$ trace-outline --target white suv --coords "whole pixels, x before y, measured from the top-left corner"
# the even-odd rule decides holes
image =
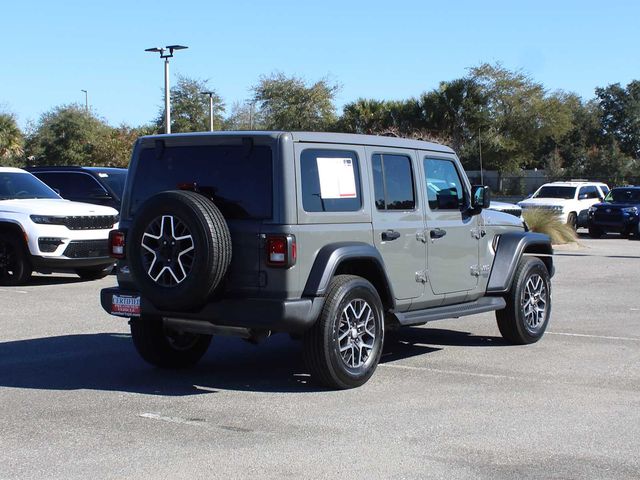
[[[101,278],[111,271],[113,263],[107,252],[108,232],[116,226],[118,220],[117,211],[113,208],[69,201],[63,199],[45,184],[26,171],[16,168],[0,167],[0,285],[18,285],[27,281],[33,270],[48,273],[55,271],[73,271],[85,279]]]
[[[569,181],[567,182],[556,182],[544,184],[530,197],[518,203],[525,213],[528,209],[537,208],[546,209],[556,212],[562,221],[571,225],[574,229],[587,226],[587,215],[589,207],[601,201],[610,190],[605,183],[578,181]]]

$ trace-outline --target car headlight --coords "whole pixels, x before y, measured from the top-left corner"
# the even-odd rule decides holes
[[[634,206],[635,207],[627,207],[620,209],[625,213],[633,215],[637,215],[638,213],[638,208]]]
[[[30,217],[33,222],[39,224],[43,224],[62,225],[64,220],[63,218],[54,216],[32,215]]]

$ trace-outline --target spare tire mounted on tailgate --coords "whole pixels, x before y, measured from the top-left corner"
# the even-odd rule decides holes
[[[195,309],[201,306],[221,282],[230,264],[232,251],[230,233],[224,217],[212,201],[195,192],[174,190],[158,193],[146,201],[138,211],[127,244],[130,267],[142,295],[160,309],[175,310]]]

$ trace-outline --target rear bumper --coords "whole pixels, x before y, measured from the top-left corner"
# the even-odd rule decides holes
[[[157,309],[151,302],[142,297],[140,298],[141,314],[145,316],[191,320],[208,322],[214,325],[246,328],[258,330],[269,330],[277,332],[299,333],[305,331],[312,326],[319,315],[324,302],[324,297],[305,298],[292,300],[264,299],[247,298],[243,299],[226,299],[213,302],[194,312],[177,312]],[[101,290],[101,306],[107,313],[112,314],[112,307],[113,295],[124,295],[139,296],[138,292],[113,287]]]
[[[51,257],[31,256],[30,260],[32,265],[35,270],[56,271],[62,271],[88,267],[98,267],[103,266],[106,268],[109,264],[115,265],[115,260],[109,257],[81,258],[72,259],[60,257]]]

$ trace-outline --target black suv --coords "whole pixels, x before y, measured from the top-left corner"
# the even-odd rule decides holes
[[[30,167],[26,169],[57,192],[64,198],[73,201],[109,206],[120,210],[121,201],[128,169],[121,168],[62,166],[47,166],[45,167]]]
[[[639,222],[640,206],[640,186],[631,186],[627,187],[620,187],[612,189],[606,196],[603,202],[594,205],[589,209],[588,216],[588,221],[589,233],[592,238],[598,238],[607,232],[617,232],[626,235],[633,234],[635,237],[640,238],[640,226]]]

